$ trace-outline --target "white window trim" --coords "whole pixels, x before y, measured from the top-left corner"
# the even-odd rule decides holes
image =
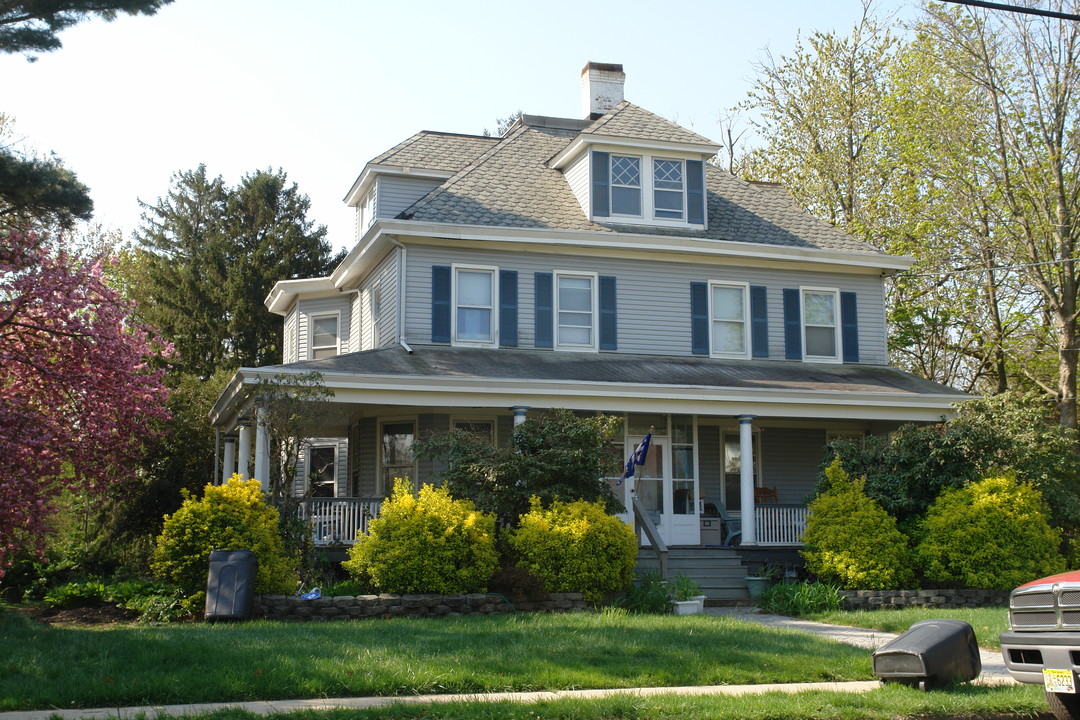
[[[309,314],[308,319],[307,358],[311,360],[315,359],[315,350],[329,348],[329,345],[321,346],[315,346],[314,341],[314,325],[317,320],[331,317],[335,318],[337,326],[335,336],[334,355],[341,355],[341,314],[339,310],[332,312],[322,312]]]
[[[597,146],[591,150],[609,153],[607,183],[609,216],[591,216],[594,222],[615,222],[632,225],[660,226],[676,228],[701,229],[707,227],[707,207],[703,223],[688,223],[688,180],[686,166],[688,160],[705,160],[698,156],[680,156],[675,154],[631,152],[618,148]],[[641,165],[641,203],[642,213],[638,215],[628,215],[616,213],[612,202],[611,157],[616,156],[639,158]],[[654,160],[680,161],[683,171],[683,220],[655,217],[655,206],[653,164]]]
[[[709,280],[708,285],[709,340],[709,351],[711,357],[733,358],[749,358],[751,354],[751,336],[749,304],[749,282]],[[741,289],[743,294],[743,339],[744,351],[740,353],[727,353],[714,350],[714,328],[716,320],[713,299],[713,287],[728,287]]]
[[[310,476],[313,470],[312,466],[311,451],[317,448],[332,448],[334,456],[333,465],[334,472],[333,493],[332,498],[336,498],[339,496],[338,489],[338,476],[339,446],[337,442],[324,442],[314,441],[307,448],[305,458],[305,474],[303,478],[303,486],[305,491],[311,481]]]
[[[499,272],[498,266],[459,264],[454,263],[451,270],[452,285],[451,298],[451,346],[458,346],[494,348],[499,347],[499,311],[500,305],[498,276]],[[458,270],[487,272],[491,273],[491,295],[492,301],[491,314],[490,341],[463,340],[458,338]]]
[[[685,160],[673,157],[649,156],[649,183],[651,187],[650,200],[653,221],[674,222],[688,224],[688,212],[687,208],[688,200],[688,181]],[[657,161],[677,162],[680,166],[682,179],[682,188],[680,192],[682,201],[681,206],[682,218],[668,218],[658,217],[655,205],[655,195],[657,191],[655,184],[655,165]]]
[[[839,289],[834,287],[800,286],[800,327],[804,362],[842,364],[841,330],[839,296]],[[806,333],[806,292],[822,294],[831,294],[833,298],[834,332],[834,347],[837,353],[833,356],[820,356],[810,355],[807,350]]]
[[[599,321],[599,310],[598,273],[566,271],[554,271],[553,276],[553,345],[555,350],[572,351],[598,351]],[[559,281],[561,277],[580,278],[590,278],[591,284],[591,315],[592,319],[591,330],[592,345],[560,344],[559,322],[560,304]]]
[[[471,415],[461,416],[455,415],[450,417],[450,425],[451,429],[455,429],[458,422],[467,423],[490,423],[492,427],[492,432],[491,441],[493,446],[497,446],[498,422],[496,416],[481,416]]]
[[[386,497],[392,488],[386,486],[385,477],[386,466],[383,455],[383,438],[385,425],[412,422],[414,442],[417,437],[419,430],[418,416],[403,416],[401,417],[386,417],[379,420],[377,426],[377,434],[376,439],[378,460],[375,487],[377,497]],[[417,473],[417,460],[414,453],[410,476],[415,490],[419,487]]]

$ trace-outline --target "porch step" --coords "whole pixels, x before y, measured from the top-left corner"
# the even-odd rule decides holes
[[[727,548],[676,546],[668,549],[668,570],[670,577],[679,572],[697,582],[706,598],[706,604],[712,606],[738,604],[748,602],[749,598],[746,582],[746,570],[735,550]],[[640,548],[637,560],[638,571],[660,571],[660,565],[658,556],[651,548]]]

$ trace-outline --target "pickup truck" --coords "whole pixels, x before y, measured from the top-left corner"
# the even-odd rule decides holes
[[[1080,695],[1078,691],[1077,673],[1080,668],[1080,571],[1072,571],[1035,580],[1015,588],[1010,595],[1009,616],[1009,631],[1000,634],[1001,651],[1010,674],[1019,682],[1042,684],[1050,709],[1057,720],[1080,720]]]

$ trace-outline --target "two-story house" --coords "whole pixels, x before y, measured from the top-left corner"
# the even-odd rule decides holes
[[[361,502],[374,512],[394,476],[429,482],[437,468],[412,456],[409,445],[423,434],[460,426],[505,442],[516,423],[549,407],[623,416],[625,455],[652,429],[650,461],[641,480],[613,485],[626,501],[635,490],[668,545],[719,545],[724,538],[703,515],[720,505],[742,520],[742,546],[796,544],[805,499],[813,488],[825,444],[834,437],[886,433],[904,423],[940,421],[966,395],[888,366],[883,278],[908,268],[912,259],[888,255],[805,213],[779,185],[743,181],[709,162],[719,145],[623,99],[622,66],[591,63],[582,71],[583,118],[573,119],[524,115],[500,138],[420,131],[366,164],[344,200],[356,210],[356,244],[331,276],[278,282],[265,303],[285,320],[283,364],[239,370],[212,412],[212,423],[224,433],[224,472],[248,472],[255,432],[255,476],[265,482],[268,460],[249,389],[260,378],[318,370],[335,397],[336,420],[320,429],[299,476],[319,475],[312,494],[343,506]],[[347,541],[355,525],[332,533]]]

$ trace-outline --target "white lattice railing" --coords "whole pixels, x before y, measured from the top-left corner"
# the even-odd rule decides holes
[[[773,504],[760,504],[755,506],[755,519],[756,539],[759,544],[776,545],[802,545],[802,536],[806,528],[807,508],[801,505]]]
[[[315,546],[353,545],[358,532],[367,533],[370,520],[378,517],[381,508],[382,498],[321,498],[304,501],[300,507],[300,517],[310,523]]]

